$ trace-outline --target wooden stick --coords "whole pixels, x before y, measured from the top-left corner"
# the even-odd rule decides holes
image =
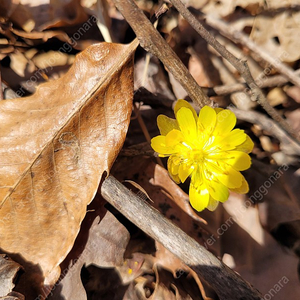
[[[216,292],[221,300],[238,300],[242,299],[247,300],[257,300],[262,299],[262,295],[247,282],[236,273],[224,264],[211,253],[167,219],[149,204],[141,199],[129,190],[113,177],[109,176],[104,181],[101,187],[101,193],[104,198],[127,218],[147,234],[161,244],[179,258],[202,278],[207,281]]]
[[[173,75],[187,92],[190,97],[198,106],[211,105],[212,103],[192,76],[182,62],[154,27],[144,14],[137,6],[133,0],[113,0],[115,5],[133,29],[143,48],[159,58],[162,62],[167,70],[171,72]]]

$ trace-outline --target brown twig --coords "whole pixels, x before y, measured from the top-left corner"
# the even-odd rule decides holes
[[[253,78],[250,72],[247,62],[241,60],[236,57],[230,52],[213,37],[202,25],[196,18],[185,6],[180,0],[169,0],[174,6],[187,21],[201,36],[204,39],[219,53],[229,62],[235,67],[244,79],[250,89],[252,94],[252,98],[259,103],[272,118],[277,121],[284,130],[297,140],[297,137],[288,124],[268,102],[261,90],[256,83]]]
[[[167,249],[179,258],[202,278],[211,285],[218,295],[221,300],[226,299],[236,300],[240,299],[249,300],[257,300],[262,299],[262,295],[247,282],[236,273],[224,264],[211,253],[167,219],[150,205],[138,197],[119,182],[114,177],[110,176],[104,180],[101,189],[101,193],[103,197],[133,223],[151,237],[159,242]]]
[[[300,155],[300,145],[293,140],[295,139],[290,138],[282,128],[275,122],[271,119],[260,113],[253,111],[248,111],[237,109],[238,108],[229,107],[230,110],[232,110],[238,119],[249,122],[253,124],[257,124],[264,130],[268,132],[273,136],[277,138],[281,143],[281,148],[283,152],[289,155]]]
[[[139,124],[145,137],[147,142],[150,144],[151,142],[151,138],[146,126],[143,119],[141,115],[138,107],[136,102],[134,102],[133,105],[134,111],[137,118]],[[159,165],[163,167],[165,167],[164,166],[160,158],[158,157],[156,157],[156,160]]]
[[[207,93],[208,97],[218,96],[222,96],[237,92],[245,91],[247,89],[247,85],[244,83],[238,83],[230,85],[217,86],[213,88],[208,88],[202,87],[203,91]],[[269,77],[262,80],[256,80],[256,83],[260,88],[273,87],[281,86],[289,82],[289,81],[285,76],[279,75],[274,75],[276,76]],[[294,74],[300,75],[300,70],[296,70]]]
[[[111,22],[110,18],[108,14],[108,4],[106,0],[97,0],[96,11],[97,21],[97,25],[103,37],[105,42],[113,42],[113,39],[112,34],[110,28],[111,28],[110,24]]]
[[[133,0],[113,0],[115,5],[130,25],[131,26],[140,42],[140,44],[145,50],[150,52],[161,60],[165,67],[167,69],[172,73],[189,95],[192,100],[201,107],[205,105],[211,105],[211,101],[202,90],[182,62],[155,28],[140,9],[136,5]]]
[[[271,55],[265,50],[250,39],[247,35],[240,31],[235,29],[234,26],[230,25],[226,22],[209,15],[206,15],[205,19],[207,24],[216,29],[224,36],[233,41],[242,44],[255,53],[261,58],[273,66],[276,70],[282,74],[291,81],[291,82],[300,87],[300,79],[294,71],[288,66],[283,63],[280,59],[276,58]]]
[[[3,93],[2,84],[1,69],[0,70],[0,89],[1,87],[0,92],[0,101],[3,100]]]

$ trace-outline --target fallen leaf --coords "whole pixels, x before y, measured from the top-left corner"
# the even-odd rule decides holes
[[[68,73],[61,78],[41,85],[35,94],[28,98],[0,101],[1,132],[0,141],[1,148],[0,153],[0,247],[2,251],[8,253],[32,275],[32,279],[27,273],[27,279],[35,283],[37,293],[44,284],[51,287],[61,274],[59,266],[71,249],[77,235],[86,212],[86,207],[93,199],[103,173],[109,171],[124,141],[128,127],[131,113],[133,92],[133,55],[138,42],[129,45],[111,44],[104,43],[93,45],[78,55]]]
[[[180,288],[180,284],[178,284],[181,280],[181,284],[186,281],[189,281],[190,284],[185,284],[184,288],[187,293],[192,296],[192,299],[196,299],[194,295],[200,295],[205,299],[209,299],[206,295],[205,290],[202,284],[201,280],[195,272],[186,265],[178,258],[164,247],[164,246],[157,242],[156,244],[157,251],[155,255],[155,269],[159,269],[162,268],[172,273],[174,278],[172,278],[173,282],[176,278],[177,284]],[[176,287],[176,285],[173,286]]]
[[[195,0],[186,0],[187,4],[186,5],[199,9],[205,13],[208,14],[212,14],[223,17],[233,13],[237,6],[240,7],[244,8],[248,10],[253,13],[253,14],[257,12],[259,7],[264,5],[264,1],[262,0],[239,0],[231,1],[223,0],[217,1]]]
[[[299,122],[300,109],[298,108],[290,112],[286,112],[287,119],[292,128],[293,128],[294,132],[298,133],[300,129],[300,120]]]
[[[2,297],[0,297],[0,300],[25,300],[25,297],[21,294],[16,292],[12,292],[10,293],[6,296]]]
[[[259,210],[253,206],[246,207],[247,202],[249,206],[249,199],[244,195],[240,195],[232,193],[227,201],[223,204],[223,221],[219,223],[217,230],[213,234],[213,240],[221,242],[222,256],[225,254],[232,256],[232,267],[245,279],[253,285],[264,295],[264,299],[274,299],[278,300],[291,299],[298,299],[300,295],[299,287],[299,282],[297,276],[297,257],[283,249],[262,226],[259,219]]]
[[[5,296],[11,292],[15,285],[14,285],[13,281],[16,275],[16,274],[21,267],[18,263],[15,262],[6,255],[1,254],[0,257],[0,283],[1,281],[0,290],[0,297],[4,297]]]
[[[87,15],[81,5],[79,0],[68,0],[63,2],[59,1],[44,1],[36,0],[32,1],[24,0],[19,0],[17,1],[9,1],[13,3],[1,3],[0,7],[6,8],[5,14],[1,13],[3,15],[11,21],[27,32],[31,32],[33,30],[42,30],[54,27],[63,26],[68,26],[80,23],[85,19]]]
[[[300,11],[292,11],[284,10],[271,18],[270,16],[264,15],[260,15],[255,17],[253,24],[253,28],[251,33],[251,37],[257,44],[261,46],[274,57],[278,58],[279,61],[288,62],[293,62],[299,59],[299,51],[298,51],[300,44],[299,39],[295,38],[299,31],[299,25]]]
[[[68,299],[78,299],[83,300],[87,299],[86,291],[89,292],[99,285],[103,284],[102,279],[97,277],[94,271],[95,267],[102,268],[114,268],[115,266],[123,264],[123,256],[130,237],[128,232],[124,225],[120,223],[114,215],[108,211],[104,212],[97,197],[91,205],[90,209],[95,208],[96,211],[88,212],[82,224],[81,230],[77,238],[72,250],[66,259],[61,265],[62,270],[61,280],[56,283],[47,299],[51,300]],[[87,267],[88,277],[87,283],[85,277],[81,274],[83,266]],[[109,273],[104,272],[105,281],[109,281]],[[91,222],[89,230],[85,227]],[[100,211],[103,216],[98,216]]]
[[[295,102],[300,103],[300,87],[296,86],[290,86],[292,87],[287,87],[285,91],[286,91],[287,95],[292,98]]]

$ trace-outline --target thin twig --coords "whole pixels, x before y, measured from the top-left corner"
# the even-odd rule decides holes
[[[279,72],[288,78],[291,82],[300,87],[300,78],[296,74],[290,67],[286,65],[279,59],[274,57],[268,52],[251,40],[247,35],[240,31],[235,29],[233,25],[230,25],[226,22],[209,15],[206,15],[205,19],[207,24],[216,29],[224,36],[233,41],[242,44],[255,53],[261,58],[270,64]]]
[[[281,127],[285,130],[293,137],[298,140],[296,135],[293,131],[289,125],[278,113],[268,102],[261,90],[256,83],[253,78],[250,72],[247,62],[241,60],[236,57],[230,52],[213,37],[202,25],[196,18],[185,6],[180,0],[170,0],[170,1],[187,21],[201,36],[204,39],[219,53],[229,62],[235,67],[244,79],[250,89],[252,93],[252,98],[260,104],[271,117],[279,123]]]
[[[226,299],[236,300],[240,299],[249,300],[257,300],[262,299],[262,295],[240,276],[224,264],[211,253],[167,219],[149,204],[138,197],[119,182],[114,177],[110,176],[104,180],[101,189],[101,193],[103,197],[133,223],[151,237],[163,245],[168,250],[179,258],[209,284],[216,292],[221,300]]]
[[[110,18],[108,15],[108,7],[107,9],[108,4],[107,4],[106,0],[97,0],[97,7],[96,11],[97,17],[97,25],[103,37],[105,42],[109,42],[111,43],[113,41],[110,30]]]
[[[1,71],[1,67],[0,69],[0,89],[1,87],[0,92],[0,101],[4,99],[3,96],[2,82]]]
[[[143,13],[137,6],[133,0],[113,0],[115,5],[130,25],[131,26],[140,42],[140,44],[145,50],[150,52],[161,60],[167,70],[169,70],[187,92],[192,100],[201,107],[205,105],[211,105],[211,101],[202,90],[179,58]]]
[[[247,111],[231,107],[227,107],[232,110],[238,119],[249,122],[253,124],[257,124],[264,130],[268,132],[273,136],[277,138],[281,143],[281,148],[283,152],[289,155],[296,155],[300,156],[300,145],[293,140],[278,124],[271,119],[260,113],[253,111]]]
[[[221,96],[228,95],[232,93],[244,91],[247,89],[247,85],[244,83],[237,83],[235,84],[229,85],[217,86],[213,88],[208,88],[202,87],[205,93],[206,92],[209,97],[217,96]],[[256,84],[261,88],[272,87],[276,87],[281,86],[289,82],[289,80],[284,76],[280,75],[276,75],[274,76],[268,77],[261,80],[261,79],[256,80]],[[294,74],[300,75],[300,70],[296,70]]]
[[[136,102],[134,102],[133,105],[134,111],[135,113],[139,124],[145,137],[147,142],[150,144],[151,142],[151,138],[146,126],[143,119],[141,115],[138,107]],[[159,165],[163,167],[165,167],[164,166],[160,158],[158,157],[156,157],[156,160]]]

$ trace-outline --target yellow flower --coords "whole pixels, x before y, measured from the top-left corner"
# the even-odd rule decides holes
[[[151,141],[152,148],[158,153],[160,157],[169,157],[168,162],[168,170],[174,181],[178,183],[183,182],[190,176],[191,180],[189,192],[189,196],[192,207],[198,211],[205,209],[214,210],[217,206],[219,202],[225,202],[229,196],[229,190],[242,194],[247,193],[249,189],[248,184],[243,175],[239,172],[248,169],[251,164],[251,158],[247,153],[251,152],[253,148],[253,143],[249,136],[239,129],[233,129],[236,123],[236,117],[230,110],[217,108],[213,108],[206,106],[201,109],[198,117],[196,112],[190,104],[184,100],[178,100],[174,109],[176,120],[163,115],[159,115],[157,121],[161,135],[154,137]]]

